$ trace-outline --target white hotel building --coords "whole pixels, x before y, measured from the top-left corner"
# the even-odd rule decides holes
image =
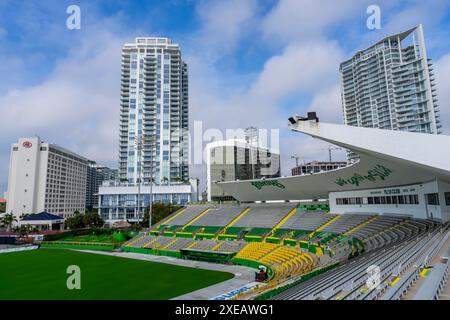
[[[86,183],[89,160],[75,153],[54,144],[45,143],[37,137],[31,138],[20,138],[17,143],[12,144],[9,173],[7,197],[7,212],[19,217],[25,213],[37,213],[45,211],[59,215],[65,218],[73,215],[75,211],[84,212],[86,200]]]

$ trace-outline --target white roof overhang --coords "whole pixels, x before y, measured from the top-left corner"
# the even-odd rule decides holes
[[[328,197],[329,192],[357,190],[398,186],[428,182],[437,179],[450,182],[450,136],[375,129],[323,123],[312,121],[297,121],[297,123],[288,125],[290,130],[300,132],[355,152],[360,155],[360,161],[347,167],[315,174],[260,180],[250,180],[218,183],[220,187],[240,201],[283,200],[321,199]]]

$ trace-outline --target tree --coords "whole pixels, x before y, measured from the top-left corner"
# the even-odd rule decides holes
[[[65,224],[66,228],[71,229],[79,229],[84,227],[83,219],[83,215],[79,213],[75,212],[75,215],[71,217],[69,217],[65,220]]]
[[[142,230],[142,226],[138,223],[134,223],[133,225],[132,223],[131,229],[134,231],[140,231]],[[147,222],[148,220],[148,212],[147,214]]]
[[[92,227],[102,227],[104,223],[103,219],[100,216],[97,212],[93,212],[84,214],[80,214],[79,212],[75,212],[75,215],[72,217],[70,217],[65,220],[65,224],[66,228],[71,229],[79,229],[87,227],[91,228]]]
[[[25,219],[27,217],[31,215],[28,213],[24,213],[18,218],[21,220]]]
[[[158,202],[154,202],[152,205],[152,225],[160,221],[168,216],[172,213],[176,211],[182,207],[180,206],[174,205],[170,203],[168,204]],[[149,206],[147,206],[144,211],[144,214],[142,224],[144,227],[148,227],[149,223]]]
[[[13,223],[18,221],[15,216],[11,213],[5,213],[0,219],[1,224],[5,227],[6,227],[7,232],[10,232],[12,227]]]
[[[18,227],[14,228],[14,232],[19,233],[22,237],[26,236],[30,233],[36,230],[37,229],[29,224],[25,224],[27,225],[16,226]]]
[[[94,212],[90,213],[86,213],[83,217],[82,222],[83,220],[84,227],[102,227],[104,223],[103,219],[102,219],[98,213]]]

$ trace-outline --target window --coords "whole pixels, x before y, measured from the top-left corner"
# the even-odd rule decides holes
[[[439,205],[439,200],[438,193],[433,193],[431,194],[426,194],[427,202],[428,205]]]
[[[339,205],[361,205],[363,199],[359,197],[354,197],[356,198],[336,198],[336,204]]]
[[[444,193],[445,201],[447,206],[450,206],[450,192],[446,192]]]

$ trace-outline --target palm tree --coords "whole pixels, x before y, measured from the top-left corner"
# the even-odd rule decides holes
[[[15,222],[17,222],[17,220],[15,216],[11,213],[5,213],[0,219],[0,223],[1,221],[2,225],[6,227],[7,232],[10,232],[12,225]]]
[[[29,216],[31,214],[25,213],[23,213],[19,218],[19,220],[22,220]]]
[[[14,229],[15,232],[20,234],[23,237],[28,236],[29,233],[33,231],[35,227],[32,226],[28,224],[24,225],[18,226]]]
[[[181,177],[177,176],[176,178],[175,176],[175,182],[178,183],[184,183],[185,182]]]

